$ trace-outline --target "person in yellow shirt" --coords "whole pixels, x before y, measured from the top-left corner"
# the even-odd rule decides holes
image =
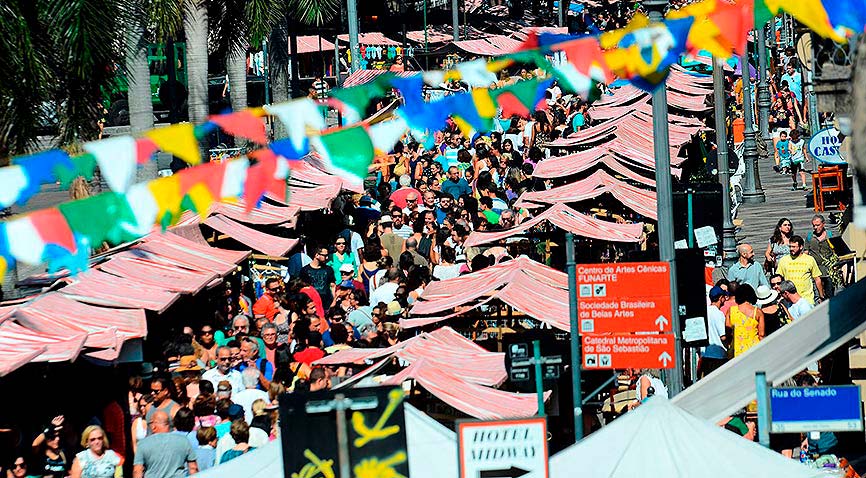
[[[803,254],[804,248],[804,239],[800,236],[794,235],[789,240],[790,255],[780,258],[777,267],[777,273],[785,279],[794,283],[800,296],[812,304],[816,303],[812,285],[814,283],[818,293],[818,302],[824,300],[824,294],[820,269],[815,259],[807,254]]]

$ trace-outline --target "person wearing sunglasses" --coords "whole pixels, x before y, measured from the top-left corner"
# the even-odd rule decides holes
[[[212,383],[215,391],[218,387],[220,382],[227,381],[231,384],[233,393],[238,393],[245,389],[242,379],[241,373],[237,370],[232,369],[231,363],[232,359],[232,350],[227,346],[222,346],[217,349],[216,358],[216,367],[204,372],[202,379]]]
[[[28,466],[25,459],[23,455],[17,455],[8,469],[7,478],[28,478],[34,475],[28,474]]]
[[[278,299],[282,292],[283,287],[279,278],[275,277],[271,277],[266,280],[264,294],[253,304],[253,313],[255,317],[264,317],[273,322],[274,317],[279,311],[277,305]]]
[[[121,457],[109,448],[109,443],[105,432],[98,424],[86,427],[81,436],[81,444],[84,449],[76,455],[73,461],[70,473],[70,478],[122,478]]]
[[[32,447],[35,456],[38,457],[38,465],[37,472],[39,476],[55,478],[65,478],[68,472],[69,464],[60,444],[60,434],[64,427],[64,416],[61,415],[53,418],[49,427],[48,427],[33,440]]]
[[[351,278],[355,276],[357,272],[356,266],[357,260],[354,254],[349,249],[348,241],[343,236],[338,236],[334,243],[335,247],[334,253],[331,256],[329,263],[334,272],[334,279],[338,284],[344,280],[341,273],[344,268],[351,268]]]

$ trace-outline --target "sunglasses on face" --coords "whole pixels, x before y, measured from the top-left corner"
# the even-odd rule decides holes
[[[770,285],[773,286],[778,286],[782,283],[780,282],[770,282]]]
[[[343,242],[336,242],[335,245],[344,245],[347,243]]]
[[[274,287],[276,288],[269,288],[268,291],[271,292],[277,292],[281,289],[278,287]]]
[[[211,330],[202,330],[201,333],[201,335],[212,335],[213,333],[213,331]]]
[[[12,469],[25,468],[26,468],[26,464],[24,463],[15,463],[12,465]]]

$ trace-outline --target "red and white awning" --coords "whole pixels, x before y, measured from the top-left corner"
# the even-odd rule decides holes
[[[358,40],[359,45],[377,45],[396,46],[400,46],[401,43],[386,37],[382,32],[369,32],[367,33],[359,33]],[[349,34],[342,34],[337,36],[340,42],[349,43]]]
[[[204,222],[204,224],[218,231],[231,237],[237,241],[259,252],[272,256],[284,256],[298,244],[298,239],[285,238],[271,235],[248,227],[224,216],[220,215],[214,215],[207,218]]]
[[[559,228],[579,236],[614,242],[624,242],[635,243],[641,240],[643,228],[643,223],[618,223],[596,219],[591,216],[579,213],[565,204],[560,203],[554,205],[539,215],[512,228],[505,230],[490,232],[480,232],[476,231],[470,234],[464,245],[466,247],[471,247],[498,241],[522,234],[530,229],[543,222],[547,222]]]

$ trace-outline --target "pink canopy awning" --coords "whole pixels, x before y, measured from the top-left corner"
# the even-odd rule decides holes
[[[336,365],[368,362],[373,360],[388,357],[396,357],[411,363],[423,360],[447,370],[452,374],[466,381],[483,385],[496,386],[502,383],[507,376],[504,364],[504,353],[490,352],[464,337],[449,327],[443,327],[432,332],[424,333],[384,349],[346,349],[319,360],[314,364],[325,365]]]
[[[330,208],[331,203],[340,193],[342,188],[337,185],[325,185],[317,187],[311,188],[294,187],[290,187],[290,197],[289,202],[298,207],[303,211],[311,211]]]
[[[641,241],[643,223],[617,223],[596,219],[591,216],[579,213],[565,204],[560,203],[554,205],[539,215],[512,228],[505,230],[490,232],[472,232],[464,244],[465,248],[494,242],[522,234],[530,229],[543,222],[547,222],[559,228],[579,236],[614,242],[625,242],[632,243]]]
[[[495,56],[510,53],[516,50],[520,47],[520,42],[502,35],[493,35],[488,37],[475,39],[462,40],[451,43],[457,48],[471,54],[483,56]]]
[[[565,203],[576,202],[594,198],[606,193],[610,194],[626,207],[648,218],[657,219],[657,197],[655,192],[633,186],[618,180],[603,170],[599,170],[583,180],[570,183],[544,191],[528,191],[521,195],[516,203],[516,207],[539,207],[544,204]]]
[[[368,32],[366,33],[359,33],[358,40],[359,45],[377,45],[396,46],[400,46],[401,43],[386,37],[382,32]],[[339,41],[347,43],[349,42],[349,34],[342,34],[338,36]]]
[[[271,256],[284,256],[298,244],[298,240],[296,239],[278,237],[256,230],[234,221],[222,215],[215,215],[207,218],[204,222],[204,224],[218,231],[231,237],[237,241],[255,250]]]
[[[127,255],[123,257],[119,255],[96,267],[105,272],[155,287],[163,287],[172,292],[195,294],[202,290],[219,276],[213,273],[194,270]]]
[[[637,154],[634,148],[619,146],[618,140],[593,148],[564,156],[552,157],[538,163],[533,173],[533,177],[544,178],[562,178],[597,168],[602,165],[630,180],[654,188],[655,180],[649,176],[654,174],[654,163],[649,163],[646,159],[652,160],[651,151],[647,151],[643,154]],[[676,177],[681,177],[682,169],[672,166],[671,173]],[[613,151],[625,151],[625,154],[617,154]]]
[[[0,376],[3,376],[18,368],[31,362],[50,362],[73,361],[77,358],[82,349],[87,338],[88,333],[82,332],[65,335],[34,331],[11,320],[0,323]]]
[[[106,273],[95,269],[92,269],[77,275],[70,279],[72,282],[58,291],[68,297],[84,303],[109,307],[146,309],[161,313],[177,300],[180,295],[160,287],[149,286],[141,283]]]
[[[262,203],[257,207],[248,211],[244,205],[239,203],[216,203],[211,209],[210,214],[220,214],[237,221],[249,224],[272,225],[287,223],[293,223],[301,209],[291,205],[287,207],[277,206],[266,203]]]
[[[401,320],[401,325],[405,328],[418,327],[442,321],[460,314],[435,315],[449,312],[456,307],[475,308],[493,299],[499,299],[519,311],[538,320],[565,331],[570,331],[568,317],[567,278],[566,274],[533,261],[524,255],[514,259],[465,275],[441,281],[432,282],[425,289],[419,301],[415,302],[410,310],[412,318]]]
[[[331,42],[317,35],[304,35],[300,36],[297,36],[298,54],[307,54],[321,51],[324,52],[335,52],[335,45]],[[290,43],[288,46],[289,54],[293,53],[292,52]]]
[[[151,234],[140,243],[133,246],[129,251],[115,255],[115,257],[125,257],[144,258],[152,261],[175,265],[188,269],[210,273],[217,277],[224,277],[236,270],[238,264],[249,255],[249,251],[232,251],[204,246],[176,235],[158,234]]]
[[[447,404],[475,418],[488,420],[534,416],[538,411],[537,397],[533,394],[524,394],[508,392],[466,381],[450,373],[451,367],[442,367],[425,359],[415,362],[398,374],[385,380],[381,384],[385,386],[397,386],[408,380],[414,380],[429,392]],[[549,397],[550,392],[544,392],[545,400]]]
[[[296,162],[292,167],[291,177],[289,182],[290,186],[312,187],[325,186],[339,186],[341,189],[361,194],[364,193],[363,183],[355,183],[346,180],[340,176],[327,171],[327,166],[316,153],[312,153],[306,157],[304,161]]]

